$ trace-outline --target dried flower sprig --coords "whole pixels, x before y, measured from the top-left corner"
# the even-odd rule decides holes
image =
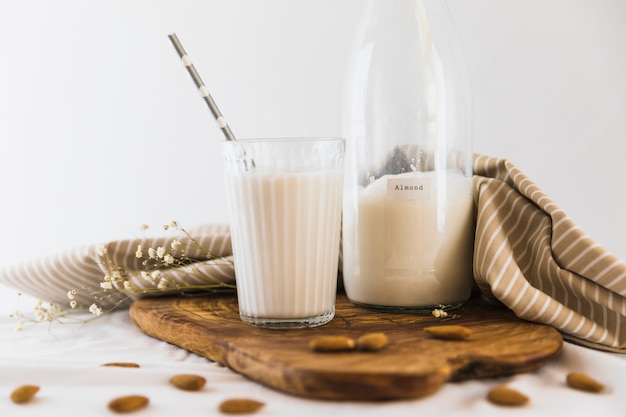
[[[140,263],[142,269],[131,269],[115,262],[114,257],[110,255],[106,247],[99,248],[98,253],[102,267],[106,272],[98,288],[70,289],[68,293],[71,308],[78,308],[75,298],[79,291],[84,290],[90,291],[89,295],[95,300],[89,307],[89,311],[95,316],[99,316],[106,312],[111,311],[136,298],[169,293],[185,294],[203,292],[213,292],[221,290],[233,290],[236,284],[216,279],[198,266],[200,260],[205,266],[207,262],[213,267],[223,267],[234,268],[232,258],[219,257],[201,245],[199,241],[177,222],[174,221],[163,226],[163,230],[179,234],[166,246],[153,246],[145,236],[135,249],[135,257]],[[143,224],[140,229],[144,232],[150,228]],[[104,300],[109,307],[102,307]]]
[[[66,310],[53,303],[44,303],[43,301],[39,300],[33,308],[33,315],[31,316],[23,313],[18,310],[11,314],[10,317],[16,319],[17,323],[15,329],[17,331],[22,331],[25,327],[27,323],[51,323],[55,321],[61,321],[67,317]],[[20,292],[18,296],[22,295]]]
[[[21,330],[27,322],[66,322],[70,315],[84,314],[88,311],[93,316],[78,321],[85,322],[120,308],[127,307],[135,299],[144,297],[177,294],[183,295],[222,291],[233,291],[236,287],[234,281],[234,264],[232,256],[219,256],[213,253],[177,222],[173,221],[163,226],[163,230],[172,234],[171,238],[161,236],[154,240],[145,236],[150,227],[146,225],[141,225],[142,238],[129,241],[137,246],[129,244],[123,248],[102,246],[97,249],[97,261],[103,273],[102,279],[94,286],[84,286],[67,289],[68,308],[53,303],[47,304],[40,301],[35,308],[34,318],[17,312],[12,315],[18,322],[17,329]]]
[[[460,315],[454,314],[450,315],[448,311],[453,309],[457,306],[451,305],[447,305],[439,304],[436,308],[432,309],[431,313],[434,318],[447,319],[456,319],[460,317]]]

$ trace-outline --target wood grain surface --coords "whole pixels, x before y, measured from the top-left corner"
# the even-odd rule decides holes
[[[443,319],[424,314],[390,313],[368,310],[353,304],[342,294],[338,294],[335,317],[330,323],[316,328],[279,330],[257,328],[243,323],[239,317],[236,297],[234,293],[191,297],[155,298],[135,301],[130,308],[131,319],[144,333],[220,363],[256,382],[283,392],[308,398],[369,401],[417,398],[434,393],[446,382],[503,376],[534,370],[544,365],[559,354],[563,342],[560,333],[551,327],[519,320],[506,308],[485,304],[477,298],[451,313],[458,317]],[[388,346],[377,352],[315,353],[307,347],[311,339],[324,335],[345,335],[356,338],[368,332],[384,332],[389,338]],[[427,326],[448,324],[463,325],[472,329],[471,338],[461,341],[437,340],[422,330]]]

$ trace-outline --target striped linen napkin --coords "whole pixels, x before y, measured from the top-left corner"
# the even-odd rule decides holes
[[[168,295],[204,291],[222,284],[235,284],[235,279],[229,226],[225,224],[206,224],[187,230],[174,230],[161,236],[114,241],[103,244],[92,244],[40,258],[11,265],[0,270],[0,282],[8,285],[37,298],[54,303],[61,307],[68,306],[71,301],[68,292],[78,290],[70,296],[79,306],[88,307],[94,303],[104,311],[114,308],[127,308],[134,299],[152,295]],[[172,263],[167,263],[167,253],[175,259]],[[109,283],[113,289],[101,288]],[[149,250],[154,250],[154,255],[150,257]],[[164,253],[158,254],[160,247]]]
[[[509,161],[480,155],[474,157],[474,192],[476,203],[476,229],[474,253],[474,277],[481,291],[490,298],[495,298],[508,307],[519,317],[527,320],[551,325],[561,331],[566,339],[588,346],[606,350],[626,352],[626,264],[606,250],[587,235],[537,186]]]
[[[626,264],[590,238],[549,198],[519,170],[507,160],[477,155],[474,159],[474,192],[476,204],[476,230],[474,254],[474,277],[478,287],[487,299],[504,304],[520,318],[553,326],[568,340],[602,350],[626,353]],[[97,303],[104,309],[119,306],[128,306],[134,298],[155,293],[146,290],[165,288],[165,293],[178,294],[183,292],[175,283],[191,287],[200,287],[209,281],[234,284],[235,278],[228,225],[205,225],[187,231],[199,244],[168,252],[178,257],[184,248],[185,265],[168,265],[162,268],[153,262],[145,263],[135,255],[139,245],[170,249],[176,238],[171,236],[159,237],[147,242],[141,238],[107,243],[105,255],[101,245],[86,246],[45,258],[10,266],[0,271],[0,281],[41,299],[64,305],[68,303],[67,291],[76,288],[98,288],[105,275],[113,275],[120,266],[136,290],[127,298],[121,293],[110,292]],[[77,291],[76,301],[87,306],[94,301],[88,291]],[[166,284],[161,286],[163,277],[167,277]]]

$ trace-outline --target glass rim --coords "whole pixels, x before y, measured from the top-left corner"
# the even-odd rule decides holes
[[[225,140],[223,143],[231,143],[235,144],[240,143],[254,143],[269,142],[273,143],[296,142],[334,142],[332,141],[340,142],[344,142],[347,140],[345,138],[337,136],[336,137],[330,136],[321,136],[317,137],[313,136],[305,137],[291,137],[288,136],[284,137],[271,137],[249,138],[239,138],[234,141]]]

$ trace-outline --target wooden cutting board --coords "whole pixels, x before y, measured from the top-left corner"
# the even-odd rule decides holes
[[[354,305],[342,294],[338,294],[335,317],[330,323],[316,328],[280,330],[262,329],[243,324],[239,317],[236,296],[232,293],[205,296],[145,299],[134,302],[130,309],[131,318],[141,330],[147,334],[213,360],[259,383],[286,393],[309,398],[364,401],[418,398],[436,392],[445,382],[503,376],[533,370],[542,366],[558,355],[562,347],[562,337],[554,328],[517,319],[509,310],[473,299],[463,307],[450,313],[459,317],[442,319],[426,315],[372,311]],[[385,332],[390,341],[383,350],[372,353],[355,351],[339,353],[316,353],[309,350],[308,343],[312,338],[323,335],[347,335],[355,338],[367,332]],[[425,326],[447,324],[463,325],[472,329],[472,337],[463,341],[448,341],[435,339],[422,330]]]

